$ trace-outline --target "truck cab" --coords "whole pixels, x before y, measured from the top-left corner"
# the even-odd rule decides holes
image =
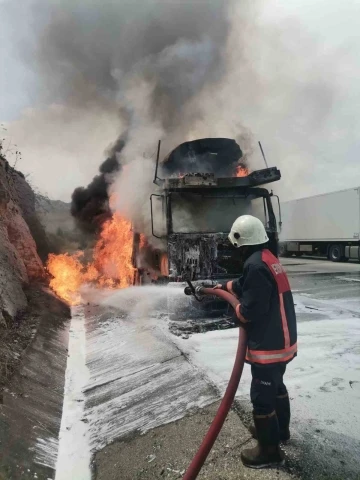
[[[153,265],[156,264],[157,274],[150,276],[155,283],[213,280],[233,278],[241,274],[243,266],[240,251],[233,248],[227,238],[233,221],[240,215],[250,214],[259,218],[264,224],[270,240],[269,249],[277,256],[278,252],[278,228],[273,206],[273,199],[279,200],[264,185],[281,179],[280,171],[275,167],[255,171],[245,176],[228,176],[232,171],[236,174],[233,158],[227,159],[228,167],[223,164],[220,170],[214,166],[214,172],[209,172],[212,163],[204,161],[204,148],[201,153],[201,161],[193,162],[193,155],[187,163],[180,160],[178,169],[189,169],[189,163],[192,171],[184,173],[170,169],[170,177],[159,179],[156,172],[154,182],[157,186],[157,192],[151,195],[150,204],[152,234],[164,246],[153,253]],[[146,268],[138,270],[136,285],[146,283]],[[227,143],[221,138],[222,153],[226,145],[231,145],[231,152],[235,153],[234,140],[229,139]],[[184,153],[184,143],[170,154],[171,159]],[[202,167],[206,171],[193,171]]]
[[[242,269],[242,261],[238,250],[233,248],[227,238],[233,221],[240,215],[250,214],[256,216],[262,220],[266,228],[270,241],[270,248],[277,256],[277,226],[269,191],[259,185],[280,179],[280,172],[275,168],[254,172],[245,177],[216,178],[214,174],[187,174],[180,178],[170,178],[165,181],[163,194],[160,198],[164,205],[166,221],[166,237],[168,259],[169,281],[176,281],[208,279],[215,279],[233,277],[241,273]],[[156,219],[152,218],[153,226]],[[152,197],[152,203],[156,198]],[[154,228],[152,233],[156,235]]]

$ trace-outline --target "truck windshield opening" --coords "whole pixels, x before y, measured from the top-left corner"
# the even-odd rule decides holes
[[[172,227],[174,233],[228,233],[233,222],[238,216],[251,213],[251,203],[249,199],[244,197],[208,196],[203,195],[186,193],[186,194],[173,193],[171,198],[172,218]]]

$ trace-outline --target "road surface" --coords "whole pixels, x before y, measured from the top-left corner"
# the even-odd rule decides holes
[[[98,451],[106,445],[135,431],[143,432],[181,417],[194,407],[202,407],[216,400],[218,391],[222,392],[227,383],[236,347],[237,331],[233,329],[192,335],[188,338],[175,337],[168,332],[166,316],[162,315],[166,307],[160,294],[146,290],[140,298],[121,292],[106,300],[110,312],[102,305],[97,312],[95,307],[90,306],[85,309],[85,326],[87,334],[87,363],[90,373],[90,380],[85,391],[90,451]],[[284,259],[295,297],[299,326],[299,357],[288,366],[287,382],[293,404],[292,441],[286,448],[290,465],[295,467],[306,478],[359,478],[360,466],[360,433],[358,412],[360,405],[360,265],[355,263],[335,264],[323,260],[301,259]],[[236,398],[245,422],[251,408],[248,397],[250,375],[247,367]]]
[[[214,331],[178,337],[170,333],[166,309],[169,295],[175,303],[183,297],[180,289],[162,290],[158,287],[141,287],[118,292],[110,296],[92,291],[84,292],[88,304],[74,309],[69,332],[68,354],[62,415],[52,423],[61,425],[59,440],[40,431],[35,444],[24,444],[28,452],[37,451],[28,473],[28,478],[90,480],[92,469],[99,480],[167,478],[180,478],[213,415],[213,408],[227,384],[236,348],[237,329]],[[242,468],[239,455],[241,448],[251,439],[238,416],[247,424],[251,407],[248,396],[250,376],[246,366],[237,397],[238,415],[233,412],[202,478],[289,479],[296,475],[306,479],[360,479],[360,429],[358,412],[360,408],[360,264],[335,264],[320,259],[284,259],[294,293],[298,318],[299,340],[299,356],[289,365],[286,378],[293,406],[292,440],[286,447],[288,470],[253,472]],[[34,357],[27,363],[47,362],[45,354],[41,359]],[[53,365],[58,365],[56,351],[50,351]],[[7,419],[16,423],[16,399],[13,400],[14,419]],[[41,374],[41,365],[37,365],[37,383]],[[33,409],[33,400],[26,409]]]
[[[360,479],[360,473],[360,275],[360,264],[336,264],[320,260],[286,259],[283,263],[287,269],[294,294],[298,321],[299,345],[299,356],[287,367],[286,380],[292,402],[292,441],[286,448],[290,464],[295,465],[306,479]],[[195,365],[207,373],[211,380],[223,389],[226,385],[227,376],[236,347],[236,333],[232,330],[211,332],[201,335],[193,335],[187,342],[179,338],[178,342]],[[251,381],[249,369],[246,367],[237,396],[240,412],[245,422],[249,421],[251,406],[247,397]]]

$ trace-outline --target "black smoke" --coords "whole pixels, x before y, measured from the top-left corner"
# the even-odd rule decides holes
[[[108,193],[109,187],[113,181],[114,175],[121,170],[121,162],[120,158],[121,152],[126,143],[125,136],[121,136],[109,152],[109,157],[100,165],[99,170],[100,174],[94,177],[90,184],[86,187],[79,187],[75,189],[72,195],[71,209],[71,213],[75,219],[79,228],[86,233],[96,233],[104,222],[111,217],[111,213]]]

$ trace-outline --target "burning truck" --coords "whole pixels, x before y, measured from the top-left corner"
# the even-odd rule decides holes
[[[160,147],[159,143],[154,179],[158,191],[150,196],[151,234],[163,243],[163,248],[158,250],[141,248],[141,236],[134,233],[134,251],[133,255],[134,277],[134,285],[157,283],[210,280],[233,278],[242,272],[242,260],[238,250],[232,248],[227,238],[232,223],[239,216],[245,214],[255,215],[263,221],[270,239],[269,248],[276,256],[278,252],[278,228],[273,204],[274,198],[280,215],[279,198],[263,186],[281,179],[280,171],[275,167],[250,172],[241,164],[242,152],[235,140],[223,138],[208,138],[183,143],[173,150],[163,161],[161,171],[161,179],[158,175]]]
[[[106,160],[100,169],[100,174],[85,188],[77,188],[73,193],[72,213],[82,230],[97,236],[91,251],[79,251],[74,254],[49,255],[47,268],[52,277],[51,286],[56,293],[70,304],[81,303],[80,287],[85,284],[90,284],[98,288],[113,289],[125,288],[132,285],[180,283],[189,280],[193,282],[213,281],[235,277],[242,272],[242,260],[239,250],[232,248],[227,238],[229,230],[234,220],[242,214],[252,214],[261,219],[266,227],[272,252],[277,255],[278,231],[273,202],[277,202],[279,210],[279,199],[263,186],[280,179],[281,175],[276,167],[249,172],[241,150],[235,140],[223,138],[205,138],[184,143],[178,146],[160,163],[160,142],[158,149],[153,182],[148,192],[150,204],[144,210],[146,222],[146,232],[131,218],[110,207],[109,188],[108,180],[122,168],[126,177],[126,170],[115,156]],[[213,310],[218,312],[224,307],[206,300]],[[119,151],[125,146],[123,142],[117,145]]]

